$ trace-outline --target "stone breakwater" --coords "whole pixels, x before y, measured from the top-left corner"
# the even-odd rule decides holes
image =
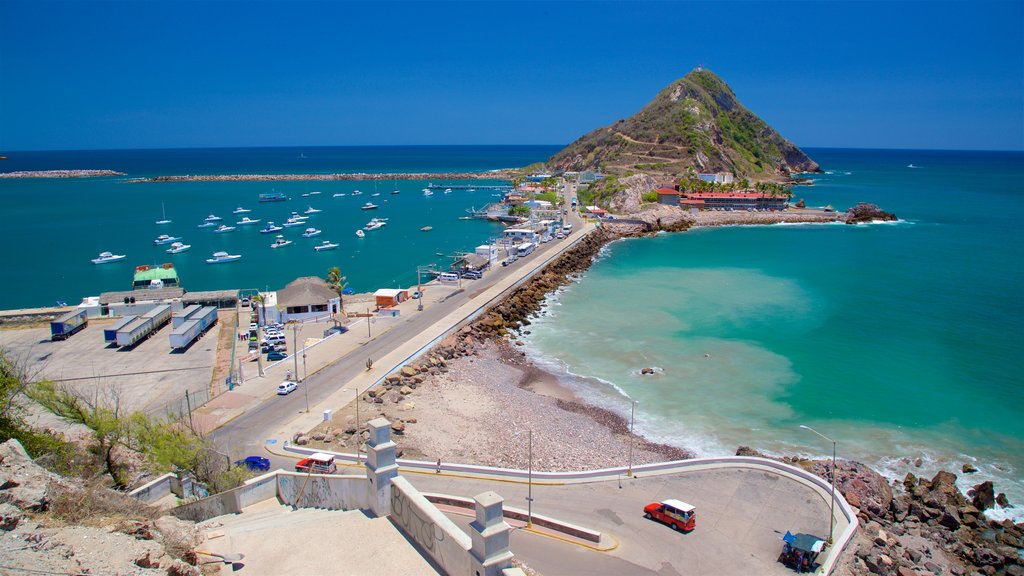
[[[21,171],[0,173],[0,178],[5,179],[28,178],[88,178],[99,177],[122,176],[126,173],[109,170],[48,170],[46,171]]]
[[[1004,507],[1010,505],[1004,494],[996,494],[992,481],[979,482],[965,495],[956,487],[957,475],[941,470],[932,479],[918,478],[910,473],[900,482],[888,483],[885,478],[865,465],[855,461],[837,461],[835,482],[837,490],[856,511],[863,527],[835,574],[839,575],[920,576],[946,574],[1024,576],[1024,559],[1020,556],[1024,539],[1024,524],[1006,521],[986,521],[983,512],[997,504]],[[802,467],[828,481],[832,480],[832,462],[828,460],[804,460],[794,457],[783,457],[782,461]],[[736,455],[770,457],[746,447],[741,447]],[[963,474],[977,473],[973,465],[964,465]]]
[[[484,179],[507,180],[511,178],[511,173],[507,171],[487,172],[418,173],[341,173],[319,174],[231,174],[189,175],[172,175],[133,179],[132,182],[225,182],[248,181],[346,181],[433,180],[447,181],[462,180],[479,180]]]

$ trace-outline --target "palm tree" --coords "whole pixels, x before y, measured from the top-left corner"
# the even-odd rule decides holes
[[[344,314],[344,307],[342,293],[348,286],[347,277],[341,275],[340,267],[335,266],[330,268],[327,275],[326,281],[330,288],[334,290],[338,294],[341,307],[341,313]]]
[[[258,324],[263,325],[266,323],[265,302],[266,298],[264,294],[258,293],[252,297],[252,301],[253,300],[259,303],[258,314]]]

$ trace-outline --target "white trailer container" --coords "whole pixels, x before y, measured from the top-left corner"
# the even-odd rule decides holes
[[[184,348],[188,346],[196,339],[217,322],[217,308],[212,306],[203,308],[177,327],[174,328],[169,336],[170,347],[175,350]]]
[[[172,328],[177,328],[183,324],[192,317],[192,316],[203,308],[199,305],[190,305],[177,312],[172,315]]]
[[[173,349],[180,349],[186,347],[202,333],[202,328],[198,319],[192,319],[186,321],[178,327],[173,329],[169,336],[170,347]]]
[[[117,341],[117,333],[126,326],[139,317],[135,315],[130,315],[125,317],[110,327],[103,330],[105,343],[113,343]]]
[[[157,330],[169,321],[171,317],[171,307],[168,303],[162,305],[158,305],[148,312],[142,315],[143,318],[150,318],[153,322],[153,331]]]
[[[153,330],[153,318],[138,317],[116,332],[116,342],[118,346],[131,346],[146,338]]]

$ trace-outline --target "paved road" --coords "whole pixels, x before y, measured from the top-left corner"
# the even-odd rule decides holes
[[[617,548],[604,553],[519,530],[513,533],[510,546],[516,556],[543,574],[580,575],[616,574],[701,575],[739,574],[782,575],[793,573],[776,563],[785,530],[826,535],[830,504],[817,492],[800,483],[774,473],[748,469],[694,471],[623,479],[615,480],[582,484],[533,486],[533,512],[602,531]],[[505,506],[526,509],[527,484],[405,472],[405,476],[418,490],[470,497],[491,489],[505,497]],[[697,506],[697,529],[688,534],[680,534],[661,524],[642,518],[643,505],[668,498],[678,498]],[[451,516],[458,524],[465,525],[459,516]]]
[[[308,406],[312,409],[343,387],[356,376],[364,372],[367,358],[381,358],[411,338],[442,319],[446,315],[479,295],[492,285],[513,274],[546,258],[569,243],[570,239],[541,244],[532,255],[508,267],[496,266],[480,280],[463,280],[463,292],[454,294],[444,301],[425,308],[410,321],[401,323],[355,350],[341,357],[333,364],[311,376],[300,385],[300,389],[287,396],[270,398],[209,434],[221,450],[236,458],[251,454],[262,454],[265,443],[270,439],[289,437],[298,430],[285,429],[295,417],[305,412]],[[568,220],[578,231],[582,224],[577,214],[570,212]],[[275,457],[271,463],[290,469],[290,459]],[[569,238],[578,238],[579,231]],[[382,376],[386,368],[380,367]]]

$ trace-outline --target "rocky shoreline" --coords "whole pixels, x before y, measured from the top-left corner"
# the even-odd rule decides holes
[[[507,170],[483,172],[423,173],[341,173],[319,174],[232,174],[190,175],[172,175],[133,179],[129,182],[213,182],[262,181],[373,181],[406,180],[439,180],[443,181],[492,179],[497,180],[509,180],[513,174]]]
[[[0,179],[37,178],[88,178],[99,177],[122,176],[126,173],[109,170],[47,170],[45,171],[27,171],[5,172],[0,173]]]

